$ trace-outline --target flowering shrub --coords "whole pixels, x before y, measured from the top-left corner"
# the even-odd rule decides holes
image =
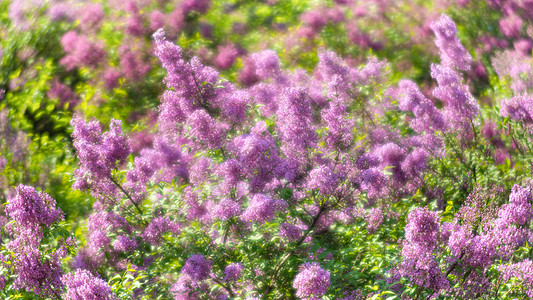
[[[531,8],[523,1],[354,1],[225,1],[219,0],[78,2],[15,0],[0,2],[0,196],[3,208],[0,212],[0,297],[8,299],[485,299],[532,299],[533,193],[531,144],[532,66]]]

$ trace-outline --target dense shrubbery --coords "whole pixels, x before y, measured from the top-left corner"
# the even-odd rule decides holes
[[[0,2],[0,182],[1,198],[0,297],[7,299],[523,299],[533,298],[533,195],[531,133],[533,121],[533,4],[527,1],[319,1],[296,0],[252,1],[193,0],[173,1],[67,1],[13,0]]]

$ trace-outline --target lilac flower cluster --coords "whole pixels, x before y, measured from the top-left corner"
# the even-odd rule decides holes
[[[529,298],[529,299],[533,299],[533,263],[530,259],[525,259],[524,261],[517,263],[506,265],[500,266],[498,270],[502,273],[501,276],[503,282],[509,281],[511,278],[515,278],[519,286],[519,290],[525,293]]]
[[[100,124],[96,121],[92,121],[88,123],[82,120],[79,116],[75,116],[70,123],[75,127],[72,136],[74,140],[74,146],[80,162],[80,166],[75,172],[76,181],[73,186],[75,189],[84,190],[91,188],[91,191],[95,193],[97,197],[101,195],[113,195],[116,190],[116,185],[112,182],[111,171],[124,161],[131,152],[128,139],[122,134],[121,121],[117,120],[112,120],[110,126],[110,131],[103,134],[101,132]]]
[[[226,267],[224,271],[225,275],[225,281],[232,282],[238,281],[241,277],[244,269],[243,265],[240,263],[232,263]]]
[[[393,275],[389,280],[390,283],[397,281],[398,277],[408,277],[412,284],[432,290],[435,295],[444,292],[463,298],[473,298],[490,293],[496,282],[491,282],[490,267],[499,262],[504,263],[512,258],[514,253],[531,238],[531,230],[525,225],[533,219],[533,196],[529,187],[514,186],[509,197],[509,203],[497,208],[494,203],[486,200],[498,194],[498,190],[483,191],[480,187],[471,194],[460,209],[452,223],[447,222],[440,225],[437,214],[426,209],[417,208],[409,214],[405,231],[406,241],[402,250],[402,259],[397,268],[392,271]],[[521,281],[527,290],[529,280],[520,273],[521,268],[527,269],[530,264],[527,259],[522,263],[498,266],[501,273],[501,280],[506,281],[513,277]],[[435,253],[444,253],[449,248],[449,254],[446,258],[446,273],[445,275],[436,259]],[[457,278],[461,278],[461,284],[456,285]]]
[[[324,295],[325,295],[330,286],[330,272],[324,269],[317,263],[307,263],[299,267],[300,268],[299,272],[296,276],[293,283],[293,286],[296,290],[296,296],[301,299],[318,300]]]
[[[56,208],[56,202],[47,194],[43,192],[38,193],[34,188],[30,186],[21,185],[16,188],[16,196],[11,199],[6,206],[6,212],[21,228],[25,228],[33,230],[40,226],[45,226],[47,227],[63,219],[63,213],[60,209]]]
[[[116,299],[111,290],[110,286],[102,279],[85,270],[76,270],[74,274],[67,274],[63,276],[62,281],[66,287],[66,292],[64,295],[65,299],[72,300],[112,300]]]
[[[283,223],[282,225],[281,223],[279,235],[284,238],[288,239],[289,241],[293,241],[297,240],[301,237],[302,233],[302,229],[292,224],[288,223]]]
[[[444,131],[448,125],[442,114],[431,101],[424,96],[415,83],[409,80],[402,80],[399,84],[399,88],[398,93],[400,96],[398,100],[399,102],[399,108],[404,111],[411,111],[414,115],[415,119],[411,121],[410,126],[412,129],[418,132],[424,132],[430,134],[436,131]]]
[[[528,124],[533,123],[533,99],[528,95],[524,94],[520,94],[510,99],[504,99],[501,104],[500,115],[504,117],[508,117],[516,121],[526,123]]]
[[[135,168],[128,171],[126,177],[127,181],[124,187],[131,191],[132,197],[137,201],[141,200],[145,195],[147,185],[152,181],[156,184],[160,182],[170,182],[176,178],[180,178],[184,181],[188,180],[189,175],[186,166],[189,160],[188,156],[179,149],[180,144],[179,141],[173,142],[167,138],[158,135],[153,143],[153,147],[142,149],[139,156],[135,157]]]
[[[244,211],[242,215],[242,219],[249,222],[254,221],[258,223],[262,223],[270,221],[274,218],[276,211],[283,211],[288,205],[282,200],[275,200],[265,195],[259,194],[255,194],[251,199],[248,208]]]
[[[103,49],[99,44],[93,43],[84,35],[80,35],[73,31],[69,31],[62,37],[61,42],[63,49],[67,55],[61,59],[60,63],[66,67],[69,70],[79,67],[88,66],[96,66],[106,54]]]
[[[454,22],[448,16],[443,14],[437,21],[431,24],[431,28],[434,32],[436,37],[435,43],[440,51],[441,61],[443,65],[456,68],[460,70],[469,70],[471,65],[472,58],[465,48],[462,45],[457,36],[457,28]]]
[[[433,253],[438,242],[440,225],[437,213],[429,211],[427,208],[416,208],[409,213],[405,230],[405,235],[406,241],[402,250],[402,260],[398,268],[398,272],[401,276],[409,278],[411,282],[419,286],[437,291],[449,288],[449,283],[441,269]]]
[[[43,227],[48,227],[64,218],[61,210],[57,209],[55,200],[44,192],[38,193],[33,187],[21,185],[16,188],[16,195],[9,200],[6,206],[6,214],[16,222],[7,228],[14,238],[7,245],[7,249],[13,254],[13,271],[17,276],[13,283],[13,288],[18,290],[23,289],[30,293],[34,293],[39,296],[46,297],[53,297],[62,291],[61,277],[63,273],[60,259],[66,254],[60,249],[44,254],[40,246],[43,238]]]
[[[167,232],[177,235],[180,233],[180,225],[166,217],[157,217],[152,219],[150,223],[143,233],[142,236],[147,242],[151,244],[156,245],[160,244],[163,240],[163,234]]]
[[[88,233],[86,246],[79,251],[73,262],[74,267],[94,271],[100,266],[105,263],[114,264],[119,253],[126,251],[130,251],[137,247],[137,243],[131,236],[133,229],[129,223],[125,218],[114,212],[108,212],[104,210],[102,205],[97,202],[95,206],[95,212],[89,216],[87,225]],[[112,236],[116,236],[118,238],[113,241]],[[108,256],[106,259],[106,252]]]
[[[209,278],[212,268],[211,262],[204,257],[204,255],[196,254],[189,257],[182,268],[181,273],[188,276],[192,279],[196,281],[200,281]]]
[[[369,233],[375,233],[378,227],[382,224],[383,220],[383,213],[381,209],[377,208],[372,208],[368,214],[367,217],[368,222],[367,227],[367,229]]]

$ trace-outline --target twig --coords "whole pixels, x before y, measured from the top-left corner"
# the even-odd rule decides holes
[[[141,209],[138,205],[133,199],[129,193],[113,178],[114,177],[110,175],[109,177],[112,182],[121,190],[135,207],[139,213],[140,214],[142,215],[143,213]]]

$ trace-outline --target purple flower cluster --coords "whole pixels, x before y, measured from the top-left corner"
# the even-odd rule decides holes
[[[55,200],[44,192],[38,193],[33,187],[21,185],[16,188],[16,195],[9,200],[6,206],[6,214],[16,222],[8,228],[14,238],[7,244],[7,249],[13,253],[13,270],[17,276],[12,285],[17,290],[22,289],[43,297],[52,297],[56,294],[61,292],[62,288],[61,277],[63,273],[61,266],[60,258],[66,254],[60,249],[54,250],[50,253],[43,253],[41,247],[41,241],[44,237],[43,232],[43,227],[48,227],[64,218],[61,210],[57,209]]]
[[[106,54],[100,45],[92,42],[86,36],[77,34],[75,31],[69,31],[62,37],[61,42],[63,49],[67,55],[63,57],[60,62],[63,65],[69,70],[79,67],[88,66],[96,66]]]
[[[97,201],[95,208],[96,212],[89,216],[87,228],[88,233],[86,246],[79,251],[74,261],[73,266],[77,268],[87,269],[93,271],[103,264],[107,261],[109,262],[113,261],[118,253],[126,251],[130,251],[136,247],[136,241],[130,237],[133,229],[125,218],[114,212],[101,211],[103,207],[99,206]],[[111,237],[114,235],[118,236],[114,242]],[[109,261],[106,257],[106,252],[109,256]]]
[[[300,268],[299,272],[296,276],[293,283],[293,286],[296,290],[296,296],[301,299],[316,300],[321,299],[322,296],[326,294],[330,286],[330,272],[324,269],[317,263],[307,263],[299,267]]]
[[[243,265],[240,263],[232,263],[226,267],[224,271],[225,276],[224,280],[228,282],[234,282],[238,281],[241,277],[244,269]]]
[[[368,214],[367,217],[367,229],[369,233],[375,233],[378,227],[382,224],[383,220],[383,213],[381,209],[377,208],[372,208]]]
[[[524,261],[517,263],[506,265],[508,266],[503,265],[498,268],[501,273],[501,277],[503,282],[509,281],[513,277],[516,281],[514,286],[518,285],[518,289],[527,295],[529,299],[533,299],[533,261],[526,259]]]
[[[131,152],[128,139],[122,134],[121,121],[117,120],[112,120],[110,126],[110,131],[102,134],[99,122],[93,121],[87,123],[78,116],[75,116],[70,123],[75,127],[72,136],[74,140],[74,146],[80,162],[80,166],[75,172],[76,181],[73,186],[75,189],[86,190],[92,187],[91,191],[95,192],[98,194],[113,195],[116,189],[111,177],[111,171],[123,162]]]
[[[152,181],[156,184],[160,182],[170,182],[175,179],[178,178],[184,181],[188,180],[189,173],[186,167],[189,157],[179,149],[180,141],[173,142],[168,138],[161,136],[157,136],[151,148],[145,148],[140,151],[140,155],[135,158],[135,168],[127,172],[126,178],[127,180],[124,187],[129,189],[133,198],[137,201],[141,200],[145,195],[147,185]]]
[[[155,245],[159,245],[163,240],[163,234],[169,232],[177,236],[180,232],[180,225],[166,217],[157,217],[152,219],[150,223],[141,236],[149,243]]]
[[[192,279],[196,281],[201,281],[209,278],[212,269],[211,262],[204,257],[204,256],[199,254],[195,254],[190,257],[185,263],[181,270],[182,275],[187,275]]]
[[[72,300],[112,300],[116,299],[111,290],[110,286],[102,279],[85,270],[76,270],[74,274],[67,274],[63,276],[62,281],[66,287],[66,292],[64,295],[65,299]]]
[[[435,42],[440,51],[441,60],[443,65],[465,71],[470,69],[472,57],[462,45],[457,36],[457,28],[454,22],[448,16],[443,14],[437,21],[431,24],[431,27],[434,32],[436,37]]]
[[[280,237],[286,238],[290,241],[294,241],[299,239],[302,235],[303,230],[297,226],[294,225],[289,223],[284,223],[280,225],[280,231],[279,233]]]
[[[410,127],[417,132],[422,132],[424,131],[429,134],[438,131],[444,131],[448,126],[441,112],[436,108],[435,104],[425,97],[414,82],[407,80],[401,80],[399,84],[398,95],[399,108],[404,111],[411,111],[414,115],[415,119],[411,120]]]
[[[307,185],[309,189],[318,189],[322,195],[332,195],[339,183],[340,176],[332,171],[330,167],[322,165],[310,171],[308,176]]]
[[[213,69],[202,65],[197,57],[194,57],[189,60],[185,59],[180,48],[172,43],[165,40],[165,34],[163,30],[159,30],[154,34],[155,46],[155,53],[161,62],[163,67],[167,70],[167,75],[165,78],[165,82],[168,88],[173,88],[176,92],[176,97],[182,98],[185,102],[181,105],[174,108],[183,112],[190,113],[197,108],[213,109],[217,103],[214,103],[217,92],[214,88],[218,80],[218,73]],[[176,113],[167,112],[166,114],[176,115]],[[169,106],[168,109],[173,109]]]
[[[438,242],[440,226],[439,223],[439,218],[436,212],[432,212],[425,208],[416,208],[409,213],[405,230],[405,237],[406,241],[402,250],[402,261],[398,267],[398,273],[405,277],[409,278],[413,284],[437,291],[441,289],[445,289],[449,287],[449,283],[434,256],[433,252]]]
[[[500,115],[504,117],[508,117],[514,120],[519,122],[523,122],[528,124],[533,123],[533,98],[526,94],[521,94],[509,99],[504,99],[501,103]]]
[[[281,211],[285,209],[288,205],[282,200],[275,200],[268,196],[260,194],[256,194],[250,199],[250,203],[247,209],[243,213],[241,217],[244,221],[262,223],[271,221],[274,218],[276,211]]]
[[[22,228],[35,229],[40,226],[44,226],[47,227],[63,219],[63,213],[60,209],[56,208],[56,202],[47,194],[43,192],[37,192],[32,186],[19,185],[16,189],[16,196],[10,199],[10,200],[6,206],[6,213]]]

